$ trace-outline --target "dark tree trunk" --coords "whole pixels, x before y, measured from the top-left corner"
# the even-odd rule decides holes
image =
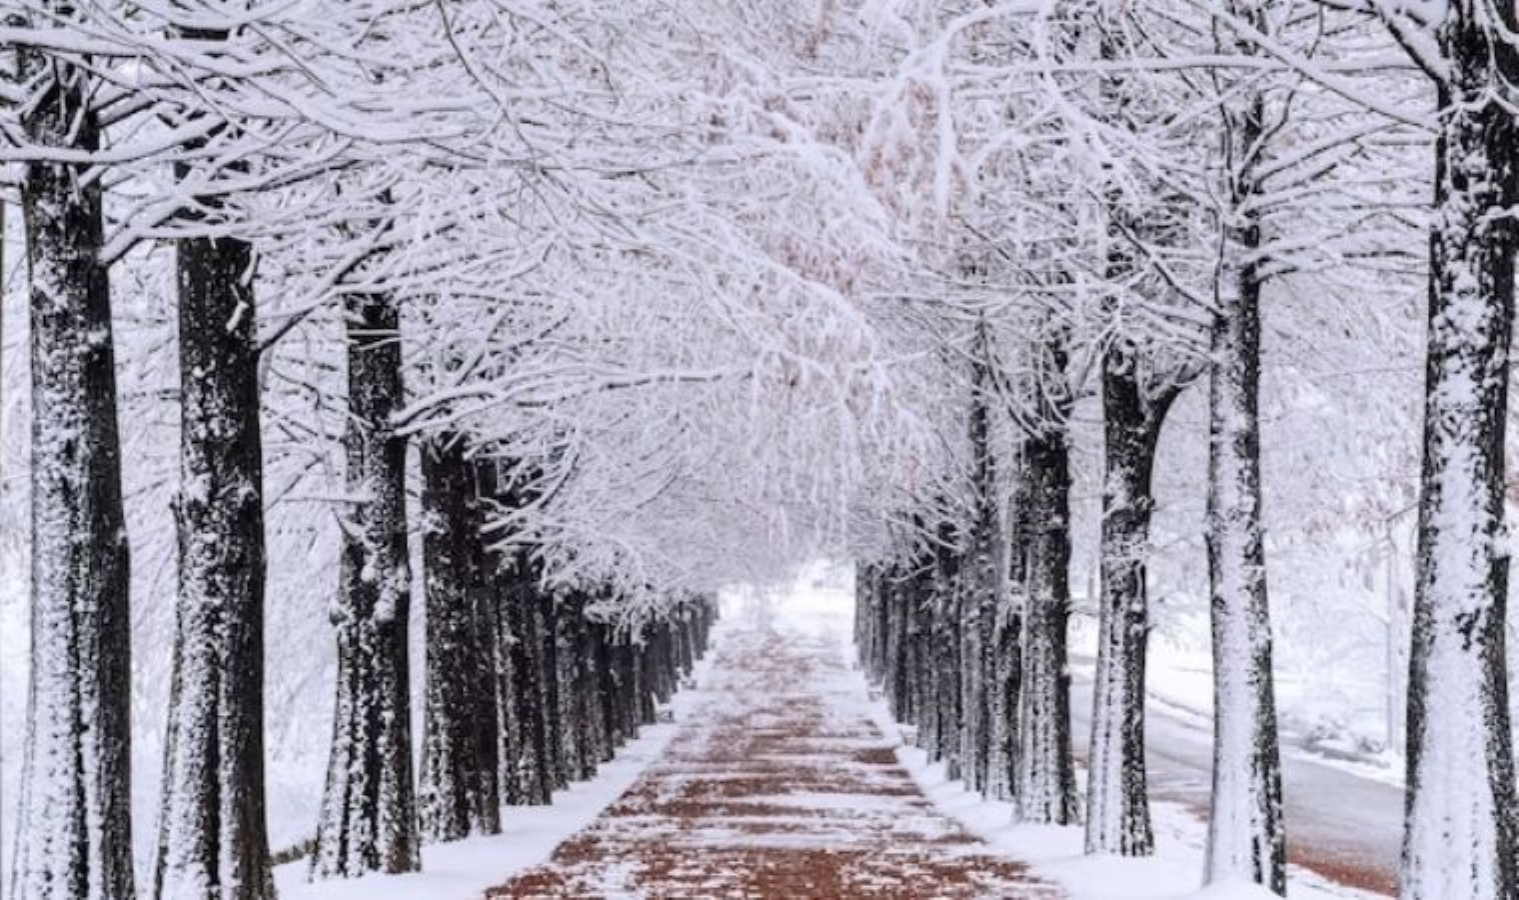
[[[639,681],[638,716],[637,722],[641,725],[654,724],[657,720],[657,694],[655,670],[656,653],[654,643],[649,633],[649,629],[644,628],[634,655],[634,666]]]
[[[1106,475],[1104,486],[1100,552],[1101,584],[1098,655],[1094,680],[1094,703],[1088,773],[1086,852],[1144,856],[1154,852],[1145,765],[1145,672],[1149,622],[1146,578],[1151,515],[1154,504],[1151,486],[1156,447],[1163,422],[1177,391],[1169,386],[1149,391],[1142,380],[1134,351],[1112,346],[1104,354],[1102,376]]]
[[[854,611],[854,639],[857,653],[863,670],[870,681],[878,682],[880,676],[876,651],[874,620],[876,615],[877,593],[877,567],[856,561],[854,581],[855,604]]]
[[[906,597],[904,613],[909,643],[908,665],[911,669],[904,675],[905,688],[910,694],[909,704],[914,713],[913,723],[916,727],[916,741],[918,746],[932,753],[937,746],[934,674],[932,605],[931,601],[934,569],[932,556],[921,555],[910,560],[904,572]]]
[[[908,611],[915,599],[910,576],[905,569],[898,569],[891,581],[887,598],[887,620],[889,631],[886,641],[888,651],[886,687],[891,704],[894,719],[900,722],[913,722],[916,718],[912,694],[908,687],[913,659]]]
[[[519,548],[510,555],[511,567],[501,574],[506,584],[502,614],[506,625],[504,637],[511,696],[502,699],[510,711],[513,724],[511,739],[503,749],[503,774],[507,804],[512,805],[548,805],[554,788],[547,721],[548,708],[544,676],[545,669],[537,570],[527,549]]]
[[[979,360],[975,363],[969,433],[973,462],[971,486],[971,520],[961,580],[961,670],[963,722],[960,753],[964,766],[965,787],[987,793],[991,779],[991,683],[995,676],[992,649],[999,602],[1005,586],[1005,550],[1001,527],[1001,514],[997,500],[996,467],[991,444],[990,411],[986,394],[989,383],[988,362]]]
[[[25,763],[16,831],[12,896],[29,900],[130,900],[134,895],[130,801],[130,690],[129,558],[122,503],[111,312],[107,269],[100,259],[103,236],[102,186],[83,164],[29,164],[19,173],[30,277],[32,393],[32,529],[31,660]],[[86,155],[100,149],[100,125],[91,105],[92,78],[83,67],[21,47],[19,82],[36,84],[36,100],[23,107],[20,126],[34,143]]]
[[[251,246],[232,239],[193,238],[180,241],[177,250],[181,400],[181,491],[178,502],[179,595],[154,897],[212,900],[269,900],[275,896],[268,849],[264,786],[263,706],[263,616],[266,572],[259,395]]]
[[[536,593],[536,626],[540,644],[540,676],[544,691],[543,696],[546,743],[550,762],[549,771],[553,788],[559,790],[568,788],[575,778],[570,756],[573,738],[567,734],[568,723],[560,716],[563,705],[559,644],[560,610],[557,598],[547,590]]]
[[[652,634],[649,639],[650,681],[657,703],[666,703],[672,698],[675,688],[669,623],[660,622],[651,627]]]
[[[338,642],[338,670],[333,742],[311,870],[314,878],[357,877],[373,870],[397,874],[419,868],[417,820],[412,764],[407,631],[410,597],[404,482],[405,439],[394,434],[390,422],[403,401],[398,309],[387,294],[350,295],[345,301],[348,335],[348,425],[345,438],[350,509],[344,517],[340,594],[333,613]]]
[[[481,536],[482,515],[477,497],[474,468],[460,435],[444,434],[421,447],[423,550],[426,615],[426,680],[423,749],[419,804],[423,837],[436,841],[457,840],[473,834],[493,834],[500,831],[498,776],[498,715],[494,659],[496,643],[495,615],[481,586],[489,582]]]
[[[1512,211],[1519,198],[1519,133],[1500,85],[1519,83],[1519,57],[1512,37],[1519,28],[1513,4],[1451,3],[1436,34],[1449,71],[1439,91],[1434,223],[1430,244],[1429,317],[1417,574],[1408,704],[1407,805],[1401,896],[1418,900],[1473,900],[1519,894],[1514,857],[1519,850],[1505,655],[1505,627],[1509,553],[1504,523],[1505,430],[1513,308],[1515,239]]]
[[[1022,673],[1022,618],[1018,608],[1004,596],[996,611],[991,650],[991,680],[988,693],[989,735],[986,795],[992,799],[1013,800],[1016,773],[1014,763],[1016,758],[1018,733],[1017,727]]]
[[[939,530],[935,558],[932,604],[935,623],[932,658],[936,674],[935,705],[937,748],[932,755],[945,763],[947,776],[952,780],[961,779],[963,772],[960,753],[962,720],[961,649],[960,579],[962,558],[957,546],[957,534],[951,525],[942,525]]]
[[[181,490],[177,502],[179,585],[158,856],[152,896],[177,900],[273,900],[274,890],[267,839],[263,734],[263,620],[267,563],[263,519],[262,451],[253,247],[246,242],[229,238],[190,238],[177,242],[177,269],[181,395]],[[219,198],[208,195],[181,214],[186,221],[200,221],[222,207]],[[206,42],[227,40],[225,31],[189,31],[184,36]],[[188,182],[191,164],[179,164],[176,175]],[[204,141],[190,149],[204,152]]]
[[[597,737],[601,763],[610,762],[621,742],[621,723],[618,705],[620,688],[616,649],[611,637],[611,631],[604,623],[592,623],[591,629],[596,663],[596,705],[598,709]]]
[[[1077,818],[1077,803],[1070,732],[1067,633],[1070,602],[1069,585],[1070,536],[1069,495],[1071,484],[1066,424],[1068,407],[1052,408],[1042,412],[1038,427],[1025,439],[1024,448],[1029,481],[1027,571],[1028,598],[1024,621],[1025,633],[1015,797],[1020,821],[1045,824],[1072,824]],[[1064,346],[1057,342],[1045,347],[1052,384],[1063,383],[1066,363]]]
[[[871,588],[871,620],[869,624],[871,637],[871,665],[877,682],[883,682],[888,676],[889,651],[888,646],[889,614],[889,580],[892,576],[893,568],[888,565],[874,572]]]
[[[577,780],[588,781],[595,777],[601,757],[598,723],[600,710],[596,695],[599,679],[598,660],[586,616],[587,597],[578,594],[564,619],[562,652],[567,652],[569,660],[565,670],[569,692],[569,723],[575,749]]]

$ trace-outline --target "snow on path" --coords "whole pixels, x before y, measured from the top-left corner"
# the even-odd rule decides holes
[[[559,848],[547,865],[531,870],[488,894],[497,900],[537,898],[679,898],[777,900],[868,898],[908,900],[1024,898],[1038,900],[1062,895],[943,815],[921,792],[895,757],[894,745],[874,722],[858,675],[846,660],[840,633],[804,617],[771,614],[772,606],[754,604],[726,614],[739,619],[715,658],[705,707],[692,712],[664,754],[603,817]]]

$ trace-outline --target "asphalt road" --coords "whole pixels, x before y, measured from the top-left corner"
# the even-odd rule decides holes
[[[1320,760],[1284,738],[1283,763],[1284,814],[1291,861],[1336,882],[1394,896],[1403,810],[1403,788],[1363,777]],[[1153,703],[1147,711],[1147,765],[1152,797],[1184,803],[1205,818],[1208,806],[1212,766],[1211,725],[1175,715]],[[1091,682],[1077,673],[1072,686],[1073,741],[1078,755],[1084,757],[1090,732]]]

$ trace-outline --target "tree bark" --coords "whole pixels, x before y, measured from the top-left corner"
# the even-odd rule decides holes
[[[1253,174],[1264,126],[1264,101],[1258,92],[1228,114],[1233,166],[1237,166],[1234,205],[1242,213],[1226,225],[1226,242],[1211,333],[1210,384],[1210,452],[1207,538],[1211,591],[1215,701],[1215,740],[1206,880],[1248,879],[1285,894],[1285,839],[1281,816],[1281,781],[1272,669],[1272,644],[1261,517],[1258,393],[1259,383],[1262,228],[1251,200],[1260,191]]]
[[[176,507],[179,532],[179,589],[158,856],[153,897],[180,900],[269,900],[275,896],[268,847],[264,786],[263,705],[263,622],[266,570],[258,368],[253,283],[254,250],[245,241],[192,237],[179,242],[177,252],[181,394],[181,491]]]
[[[1154,503],[1151,487],[1156,447],[1164,418],[1177,392],[1171,385],[1149,391],[1139,374],[1136,350],[1109,347],[1103,358],[1102,383],[1106,477],[1104,485],[1100,556],[1101,582],[1098,654],[1094,680],[1093,722],[1088,767],[1088,802],[1085,847],[1087,853],[1114,853],[1127,856],[1148,855],[1154,851],[1145,768],[1145,679],[1149,618],[1146,577],[1151,515]]]
[[[1041,413],[1039,425],[1025,440],[1024,450],[1029,479],[1027,572],[1028,598],[1024,621],[1025,635],[1020,697],[1019,738],[1015,800],[1019,821],[1044,824],[1072,824],[1078,815],[1070,732],[1067,633],[1070,602],[1069,584],[1070,538],[1069,494],[1071,483],[1066,425],[1067,408],[1048,408]],[[1057,341],[1045,347],[1052,383],[1064,382],[1066,360],[1063,345]]]
[[[992,651],[999,605],[1005,586],[1005,548],[1001,528],[1001,516],[996,493],[996,468],[991,441],[990,410],[986,394],[990,381],[987,362],[978,359],[974,365],[969,435],[972,456],[971,515],[965,559],[961,575],[961,670],[963,723],[960,754],[964,762],[965,787],[985,793],[989,792],[992,734],[991,683],[995,677],[995,663]]]
[[[911,668],[903,677],[904,685],[909,694],[909,705],[913,712],[917,746],[930,752],[934,759],[938,758],[938,740],[935,703],[936,676],[935,672],[933,606],[934,563],[932,554],[920,554],[910,560],[903,570],[905,596],[903,615],[908,619],[905,624],[909,646],[907,661]]]
[[[474,470],[461,435],[444,433],[422,446],[423,553],[426,614],[426,678],[423,749],[419,802],[423,837],[436,841],[453,841],[475,834],[492,834],[500,832],[498,769],[498,716],[494,656],[497,639],[494,613],[481,586],[488,583]]]
[[[130,690],[129,554],[122,503],[113,344],[108,273],[100,258],[103,235],[102,186],[84,164],[31,164],[22,169],[21,193],[30,276],[32,395],[32,567],[30,677],[24,774],[17,818],[12,895],[27,900],[130,900],[134,895],[130,801]],[[86,154],[99,150],[101,130],[91,103],[92,79],[85,67],[19,47],[20,83],[37,82],[36,99],[21,112],[21,127],[34,143]]]
[[[537,570],[527,549],[521,548],[512,554],[510,568],[502,575],[507,581],[503,613],[506,623],[507,656],[512,688],[510,702],[516,729],[513,740],[504,755],[507,802],[511,805],[548,805],[555,786],[548,725],[549,712],[541,607],[544,601],[539,592]]]
[[[1418,900],[1472,900],[1516,895],[1516,811],[1504,647],[1509,554],[1504,526],[1505,424],[1513,309],[1515,237],[1511,211],[1519,197],[1519,139],[1510,109],[1495,94],[1495,86],[1519,82],[1519,59],[1512,37],[1519,25],[1512,5],[1452,2],[1437,36],[1450,70],[1439,90],[1440,126],[1436,141],[1435,214],[1431,237],[1424,431],[1413,634],[1408,701],[1407,791],[1401,896]]]
[[[1016,762],[1019,743],[1018,718],[1020,714],[1023,659],[1023,613],[1027,606],[1027,548],[1030,523],[1028,470],[1022,449],[1013,458],[1011,477],[1013,489],[1004,541],[1007,578],[997,606],[992,649],[992,678],[989,700],[991,728],[987,795],[995,799],[1012,800],[1016,796],[1017,781]]]
[[[546,589],[535,592],[535,626],[540,645],[539,659],[546,741],[552,787],[557,790],[567,789],[575,779],[570,757],[572,737],[567,734],[568,723],[560,716],[562,705],[561,665],[559,648],[560,610],[557,598]]]
[[[332,611],[338,639],[338,678],[333,741],[311,872],[314,878],[357,877],[373,870],[398,874],[419,868],[417,817],[413,779],[407,631],[410,597],[404,481],[405,439],[394,434],[389,422],[403,401],[398,310],[392,297],[381,294],[352,295],[344,301],[348,333],[348,423],[345,439],[350,512],[344,516],[339,598]]]
[[[957,780],[963,777],[963,761],[960,756],[962,719],[961,650],[960,580],[962,557],[955,545],[957,538],[953,525],[945,524],[939,528],[938,543],[934,550],[933,589],[929,599],[934,616],[933,651],[929,655],[929,663],[936,671],[935,706],[932,714],[937,717],[935,731],[938,743],[931,756],[945,763],[947,778]]]

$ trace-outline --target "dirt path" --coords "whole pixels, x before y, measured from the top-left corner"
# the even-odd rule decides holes
[[[490,892],[490,898],[603,898],[793,900],[1003,898],[1042,900],[1059,896],[936,811],[897,762],[889,742],[869,719],[835,640],[786,631],[759,621],[738,626],[719,646],[708,684],[713,700],[686,720],[662,759],[591,826],[560,846],[551,861]]]

